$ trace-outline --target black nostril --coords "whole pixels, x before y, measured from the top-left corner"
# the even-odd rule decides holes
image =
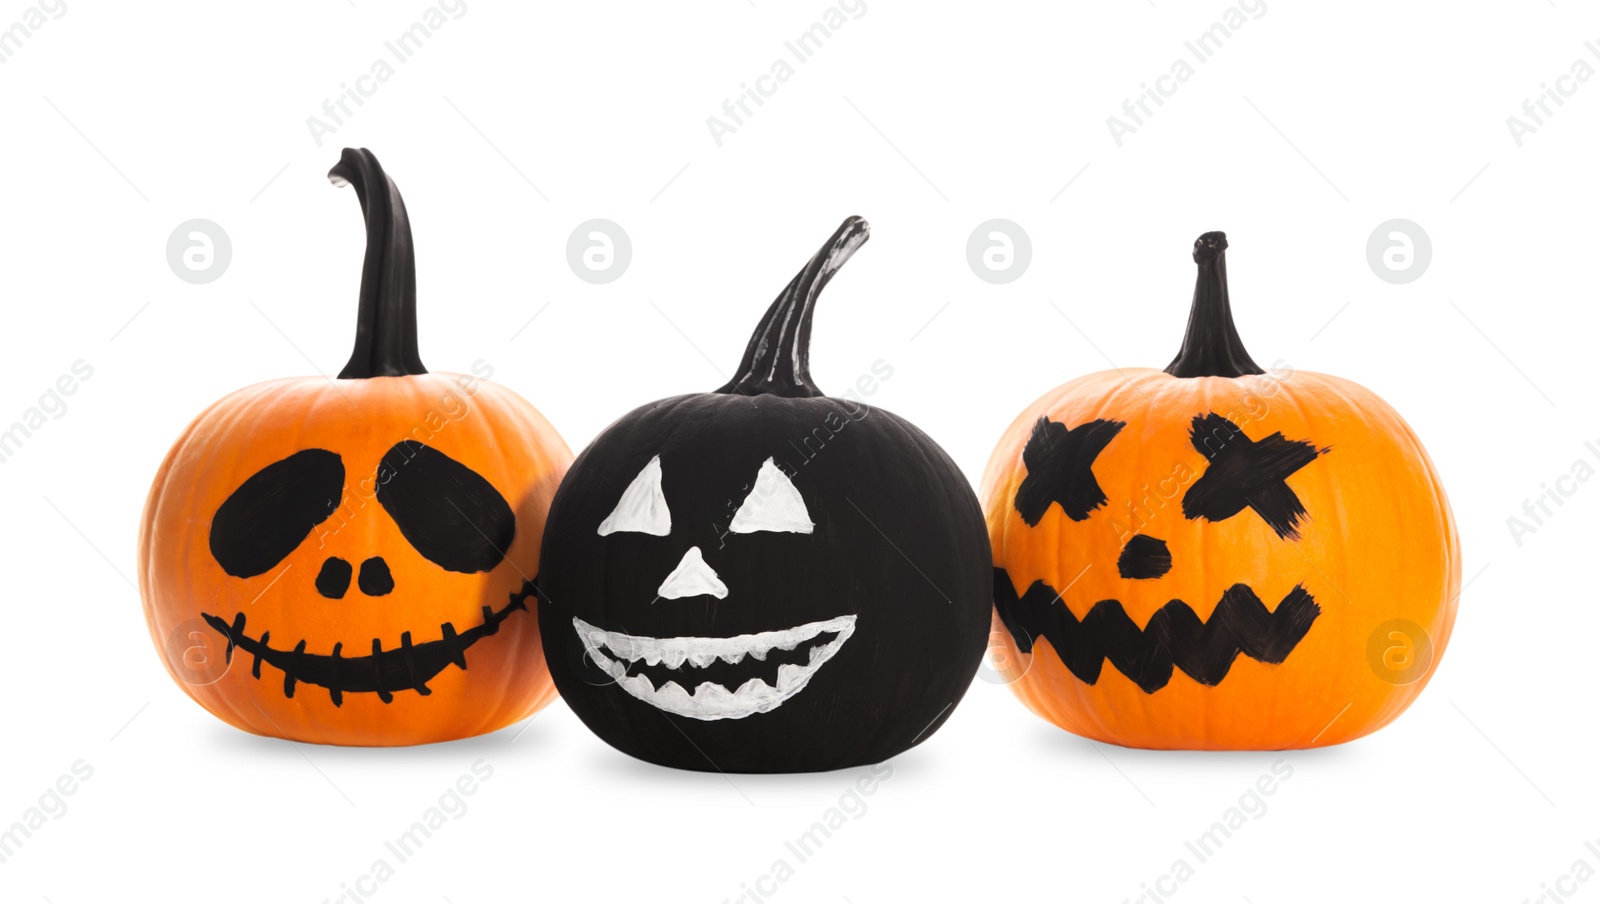
[[[318,592],[326,598],[341,599],[347,591],[352,576],[352,566],[346,561],[337,557],[329,557],[324,563],[315,580],[315,585]]]
[[[382,596],[391,592],[395,585],[390,570],[382,557],[372,557],[362,563],[358,579],[358,586],[363,593],[370,596]]]
[[[1149,579],[1160,578],[1170,571],[1172,564],[1171,554],[1165,541],[1140,534],[1136,534],[1126,542],[1118,561],[1118,569],[1121,577],[1131,579]]]

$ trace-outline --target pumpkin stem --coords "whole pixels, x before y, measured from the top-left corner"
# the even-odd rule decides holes
[[[721,393],[768,394],[797,398],[823,396],[823,392],[813,384],[809,371],[809,346],[814,306],[817,297],[836,272],[870,236],[868,222],[857,215],[846,219],[833,235],[791,281],[768,309],[752,335],[735,377],[715,392]]]
[[[1236,329],[1230,307],[1224,253],[1228,245],[1224,232],[1208,232],[1196,239],[1193,257],[1199,268],[1189,320],[1182,348],[1164,372],[1176,377],[1185,378],[1212,376],[1235,378],[1245,375],[1264,373],[1246,351]]]
[[[418,357],[414,248],[406,209],[398,188],[369,149],[344,148],[340,161],[329,171],[328,177],[335,186],[352,185],[365,215],[366,240],[355,346],[351,357],[338,376],[342,379],[424,374],[428,372]]]

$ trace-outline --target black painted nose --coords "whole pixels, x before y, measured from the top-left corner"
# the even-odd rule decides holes
[[[1134,579],[1151,579],[1160,578],[1170,571],[1172,564],[1171,554],[1165,541],[1140,534],[1136,534],[1127,541],[1119,557],[1118,564],[1119,573],[1123,578]]]
[[[315,587],[321,595],[330,599],[341,599],[347,594],[354,570],[348,561],[338,557],[329,557],[324,563],[315,580]],[[392,592],[395,586],[392,574],[382,557],[370,557],[362,563],[355,582],[363,594],[370,596],[382,596]]]
[[[352,574],[352,566],[340,557],[329,557],[324,563],[315,580],[315,586],[319,593],[328,599],[341,599],[348,590]]]
[[[395,583],[386,562],[380,557],[372,557],[362,563],[358,579],[358,586],[365,595],[378,596],[386,595],[394,589]]]

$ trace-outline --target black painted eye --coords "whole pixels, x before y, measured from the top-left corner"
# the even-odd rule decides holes
[[[337,509],[342,495],[345,472],[339,455],[326,450],[308,448],[260,469],[236,489],[219,507],[212,520],[209,538],[210,550],[215,560],[232,576],[246,578],[264,573],[287,557],[314,529]]]
[[[1297,525],[1308,513],[1285,479],[1331,449],[1317,448],[1309,442],[1287,440],[1280,431],[1257,441],[1248,437],[1238,425],[1215,413],[1193,418],[1190,435],[1192,447],[1211,460],[1204,473],[1184,495],[1182,507],[1186,519],[1226,520],[1249,506],[1283,539],[1299,540]]]
[[[509,505],[487,480],[465,465],[420,442],[408,440],[396,444],[387,451],[379,468],[377,499],[393,519],[408,542],[424,557],[449,571],[469,573],[490,571],[502,560],[515,534],[515,517]]]
[[[1028,473],[1017,489],[1014,505],[1028,526],[1037,526],[1052,503],[1059,504],[1066,515],[1075,522],[1085,520],[1091,512],[1105,504],[1107,500],[1092,471],[1093,463],[1109,442],[1126,426],[1125,422],[1097,419],[1069,429],[1063,424],[1040,416],[1022,454]]]

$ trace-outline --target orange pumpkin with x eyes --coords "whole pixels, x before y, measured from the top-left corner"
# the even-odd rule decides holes
[[[542,656],[533,584],[547,508],[572,456],[562,439],[533,407],[474,367],[474,375],[428,373],[417,354],[412,238],[401,195],[368,150],[347,150],[329,178],[354,185],[365,213],[368,236],[355,352],[337,380],[315,377],[268,382],[240,390],[212,405],[187,428],[162,463],[149,495],[140,532],[139,577],[149,629],[168,671],[190,696],[222,720],[256,734],[320,743],[386,746],[449,740],[492,731],[531,715],[557,695]]]
[[[1365,735],[1394,719],[1424,688],[1450,636],[1461,580],[1459,540],[1443,487],[1421,442],[1396,412],[1373,393],[1346,379],[1280,368],[1265,373],[1242,348],[1229,308],[1222,233],[1207,233],[1196,242],[1197,284],[1185,345],[1167,370],[1121,369],[1074,379],[1035,402],[1010,426],[991,457],[981,489],[994,552],[996,610],[990,651],[1011,688],[1034,712],[1061,727],[1096,740],[1148,748],[1279,749],[1330,745]]]

